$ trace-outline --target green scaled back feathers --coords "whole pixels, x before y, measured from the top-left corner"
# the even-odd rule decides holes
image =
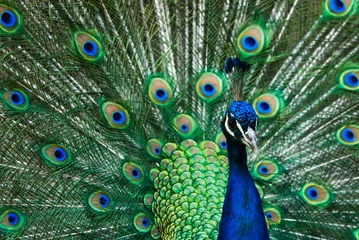
[[[134,1],[126,2],[113,0],[35,1],[0,1],[0,136],[0,239],[7,239],[216,239],[228,180],[227,142],[219,127],[228,106],[235,98],[242,98],[253,106],[259,118],[257,133],[259,153],[248,157],[248,166],[261,198],[271,239],[359,239],[359,150],[359,59],[358,0],[332,0],[186,1]],[[238,66],[244,61],[252,65],[247,72]]]

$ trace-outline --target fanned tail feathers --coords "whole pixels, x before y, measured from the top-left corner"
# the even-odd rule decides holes
[[[219,126],[228,105],[237,97],[251,103],[259,118],[258,128],[259,154],[250,156],[248,165],[262,199],[271,239],[359,239],[358,201],[359,197],[359,113],[358,4],[357,0],[327,1],[293,0],[229,1],[210,0],[190,1],[116,1],[112,0],[90,1],[38,1],[19,0],[0,2],[0,76],[0,238],[39,239],[51,238],[68,239],[159,239],[216,239],[228,177],[227,144]]]

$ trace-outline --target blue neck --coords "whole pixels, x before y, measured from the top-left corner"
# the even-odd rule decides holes
[[[245,145],[240,142],[227,141],[228,159],[230,168],[229,173],[229,177],[223,209],[220,223],[218,240],[222,240],[226,239],[231,240],[242,240],[257,239],[264,240],[269,239],[267,227],[265,220],[260,197],[248,170],[246,149]]]

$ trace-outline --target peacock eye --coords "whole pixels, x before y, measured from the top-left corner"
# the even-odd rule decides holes
[[[14,33],[18,31],[20,29],[21,25],[21,17],[19,13],[16,10],[1,4],[0,5],[0,30],[1,32],[10,33]]]
[[[230,119],[229,117],[228,125],[231,130],[236,129],[237,128],[236,123],[237,122],[233,119]]]
[[[111,199],[110,195],[102,191],[97,191],[90,195],[88,201],[89,205],[93,210],[101,212],[105,212],[110,210],[111,208]]]
[[[25,220],[25,216],[21,213],[17,211],[12,209],[12,210],[5,211],[4,213],[0,215],[0,230],[5,230],[11,232],[9,231],[14,231],[21,228],[24,224]]]
[[[90,34],[83,32],[79,32],[75,34],[75,44],[78,52],[80,56],[86,60],[91,61],[96,61],[100,59],[103,56],[104,52],[100,41],[94,36]]]
[[[56,144],[47,144],[41,148],[41,155],[45,161],[48,165],[58,167],[63,166],[71,162],[72,160],[71,152],[66,148],[63,146]]]

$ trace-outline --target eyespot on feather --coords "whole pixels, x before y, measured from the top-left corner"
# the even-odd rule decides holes
[[[357,125],[349,125],[341,127],[339,130],[338,130],[336,135],[339,142],[345,145],[351,146],[356,145],[359,143],[359,126]]]
[[[141,167],[138,165],[134,163],[130,162],[126,162],[125,164],[124,162],[123,168],[122,168],[124,176],[132,183],[134,184],[138,184],[142,181],[144,177],[144,173]]]
[[[14,9],[4,5],[0,5],[0,30],[1,30],[6,33],[14,33],[18,31],[20,29],[22,20],[20,14]]]
[[[269,93],[265,93],[267,94],[263,94],[254,100],[253,107],[254,108],[259,118],[270,118],[276,116],[276,115],[279,111],[281,103],[280,102],[279,98],[273,94]]]
[[[20,111],[25,110],[29,107],[29,101],[27,95],[22,91],[18,89],[12,89],[14,90],[6,91],[1,93],[0,97],[7,105],[13,109],[18,110]]]
[[[154,168],[150,170],[150,180],[153,181],[154,181],[154,179],[158,176],[160,172],[157,168]]]
[[[160,233],[157,227],[154,225],[151,230],[151,234],[152,238],[156,239],[160,239]]]
[[[244,59],[259,54],[264,49],[266,41],[266,35],[265,37],[264,29],[260,26],[256,24],[253,24],[244,29],[239,35],[237,39],[237,46],[242,59]]]
[[[173,143],[169,143],[171,142],[164,144],[164,147],[163,145],[162,150],[163,154],[167,156],[168,157],[170,157],[174,151],[178,148],[177,144]]]
[[[353,0],[326,0],[325,3],[325,10],[327,13],[328,14],[333,17],[342,17],[346,16],[350,13],[353,8],[354,2]]]
[[[154,195],[149,193],[147,194],[145,194],[144,199],[144,204],[147,206],[151,206],[154,200]]]
[[[138,213],[134,218],[134,225],[137,230],[141,232],[147,232],[151,229],[152,225],[151,225],[149,217],[146,214],[142,213]]]
[[[227,142],[225,137],[223,133],[221,132],[219,132],[216,136],[216,137],[215,141],[221,150],[222,151],[226,152],[227,150]]]
[[[100,59],[103,55],[103,51],[102,46],[100,42],[96,37],[84,32],[79,32],[75,33],[75,45],[78,52],[83,59],[90,61],[96,61]]]
[[[310,204],[319,207],[326,207],[330,202],[331,197],[331,193],[324,187],[318,184],[314,183],[306,183],[302,188],[299,193],[300,197],[305,201]]]
[[[352,70],[347,70],[340,74],[338,81],[339,83],[339,87],[340,87],[346,90],[353,91],[359,91],[359,70],[357,69],[350,69]]]
[[[119,129],[124,129],[128,127],[130,121],[128,111],[120,105],[116,103],[112,102],[106,102],[102,104],[101,111],[108,123],[112,128]]]
[[[148,94],[150,98],[150,99],[154,104],[163,106],[168,104],[172,98],[173,96],[173,88],[170,84],[165,78],[157,77],[153,77],[148,80]]]
[[[263,180],[271,180],[277,176],[278,176],[279,171],[278,166],[277,164],[271,161],[268,160],[264,160],[257,163],[254,168],[253,174],[254,176]]]
[[[264,209],[264,214],[266,218],[266,221],[268,225],[280,224],[281,222],[281,214],[279,210],[273,207],[269,207]]]
[[[100,212],[105,212],[111,210],[113,204],[111,198],[109,194],[103,191],[97,191],[95,192],[89,196],[88,203],[93,210]]]
[[[150,139],[147,141],[146,148],[147,152],[153,157],[159,159],[161,159],[160,158],[162,151],[162,144],[159,140],[155,139]]]
[[[197,82],[196,87],[196,91],[199,97],[203,100],[207,102],[210,102],[218,98],[223,92],[224,87],[225,85],[224,81],[221,77],[214,73],[208,72],[206,72],[201,74],[198,81]]]
[[[59,167],[68,164],[72,161],[72,157],[70,152],[68,149],[61,145],[57,144],[47,144],[41,148],[41,155],[47,165]]]
[[[2,213],[0,217],[0,231],[11,232],[18,230],[22,228],[25,222],[25,216],[20,212],[16,210],[10,209],[12,210],[8,210]]]
[[[187,137],[194,133],[197,127],[197,123],[191,116],[184,114],[179,114],[179,115],[175,117],[173,121],[175,129],[182,137]]]

